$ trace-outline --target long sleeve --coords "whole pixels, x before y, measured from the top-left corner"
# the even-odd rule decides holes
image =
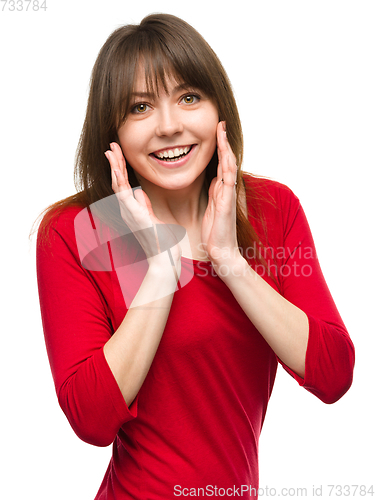
[[[268,201],[265,205],[265,221],[267,229],[267,241],[265,253],[268,263],[277,281],[280,293],[289,301],[305,312],[309,321],[309,337],[306,355],[305,374],[304,379],[296,374],[279,360],[286,370],[305,388],[326,403],[334,403],[351,387],[355,359],[354,346],[333,300],[321,270],[311,232],[305,214],[297,197],[286,186],[268,181],[267,185],[271,185],[273,202]]]
[[[60,217],[56,227],[50,230],[49,243],[42,243],[38,236],[37,251],[37,274],[42,320],[47,350],[59,403],[76,434],[84,441],[97,446],[106,446],[112,443],[120,427],[137,416],[137,400],[128,408],[104,356],[103,347],[114,331],[105,295],[111,293],[110,273],[90,272],[81,266],[74,234],[74,216],[80,211],[76,209],[67,209]]]

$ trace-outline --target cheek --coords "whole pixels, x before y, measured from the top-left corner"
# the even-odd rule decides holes
[[[211,141],[212,144],[216,145],[217,143],[217,131],[219,119],[219,117],[216,111],[212,110],[210,113],[206,114],[206,115],[202,120],[202,126],[205,131],[206,138]]]
[[[118,134],[120,145],[123,151],[123,154],[129,158],[133,157],[142,150],[142,139],[143,135],[138,132],[134,127],[124,127],[123,129],[118,131]]]
[[[212,146],[212,145],[216,145],[217,139],[217,128],[219,120],[217,116],[209,115],[206,113],[200,116],[198,120],[195,120],[194,127],[195,132],[197,136]]]
[[[218,119],[213,119],[210,124],[208,122],[207,133],[207,139],[210,144],[210,149],[214,152],[217,146],[217,135]]]

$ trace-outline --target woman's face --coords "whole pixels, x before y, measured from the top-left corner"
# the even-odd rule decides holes
[[[136,82],[131,109],[124,123],[118,131],[119,140],[126,160],[133,168],[141,184],[143,179],[151,183],[167,189],[180,189],[190,186],[204,171],[211,159],[216,149],[216,134],[219,118],[217,109],[214,103],[199,90],[179,85],[173,78],[167,79],[167,93],[162,87],[157,95],[148,93],[144,77],[139,77]]]

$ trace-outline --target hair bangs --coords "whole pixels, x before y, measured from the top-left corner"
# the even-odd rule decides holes
[[[210,70],[209,65],[202,65],[202,54],[196,54],[192,47],[182,44],[172,36],[166,39],[166,33],[162,38],[155,30],[139,30],[128,37],[126,54],[124,54],[124,63],[128,71],[119,97],[121,102],[117,103],[119,113],[118,128],[124,122],[129,112],[132,99],[132,94],[138,91],[136,87],[140,77],[144,79],[147,93],[154,94],[159,97],[161,90],[168,92],[168,80],[173,79],[180,84],[200,90],[215,101],[216,94],[211,75],[215,72]]]
[[[179,44],[174,45],[169,42],[168,46],[158,43],[153,46],[151,51],[142,55],[145,71],[145,78],[148,91],[159,95],[161,88],[167,93],[167,79],[174,79],[177,84],[182,84],[199,89],[209,96],[214,96],[214,91],[210,76],[197,58],[194,53],[183,49]]]

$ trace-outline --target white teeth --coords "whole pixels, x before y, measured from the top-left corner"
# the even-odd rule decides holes
[[[164,158],[171,159],[176,158],[188,153],[190,149],[190,147],[185,147],[183,148],[176,148],[173,150],[169,149],[162,152],[156,153],[156,156],[161,159],[166,159]]]

